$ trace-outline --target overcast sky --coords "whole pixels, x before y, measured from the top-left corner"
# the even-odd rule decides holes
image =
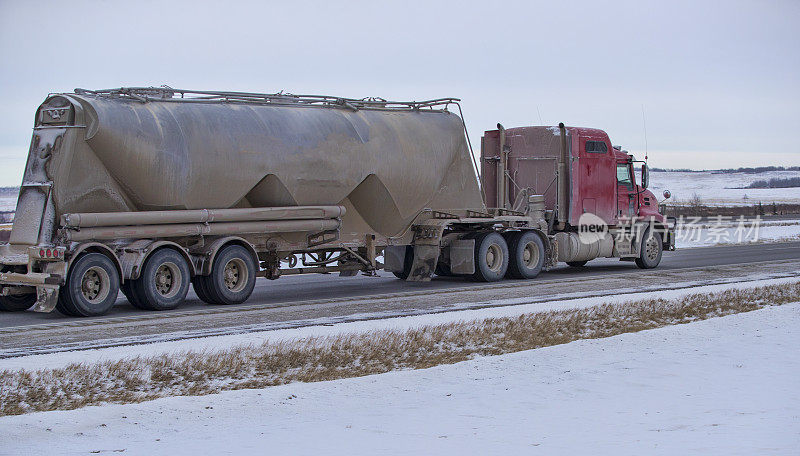
[[[481,133],[501,121],[506,127],[559,123],[605,129],[616,143],[642,158],[645,147],[642,107],[645,113],[650,164],[665,167],[712,168],[764,165],[800,165],[800,32],[800,1],[521,2],[353,1],[216,2],[190,1],[0,1],[0,185],[19,185],[28,149],[35,110],[49,92],[71,91],[75,88],[165,85],[179,88],[327,94],[351,97],[378,96],[394,100],[461,97],[472,142],[478,147]]]

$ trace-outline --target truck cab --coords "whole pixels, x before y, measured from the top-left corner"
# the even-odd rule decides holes
[[[620,147],[613,146],[608,134],[603,130],[592,128],[560,126],[538,126],[506,128],[499,124],[497,130],[486,131],[482,139],[482,180],[486,206],[524,212],[531,195],[543,195],[551,235],[557,237],[561,246],[560,261],[583,263],[595,257],[618,257],[624,260],[637,259],[641,254],[644,236],[658,235],[657,249],[674,250],[674,229],[663,215],[658,212],[658,202],[654,194],[648,190],[649,172],[646,163],[639,161]],[[586,223],[602,225],[607,234],[597,241],[597,245],[586,247],[578,235]],[[637,182],[634,167],[641,165],[642,182]]]

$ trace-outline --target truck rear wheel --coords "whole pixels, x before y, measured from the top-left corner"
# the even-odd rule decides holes
[[[222,304],[226,305],[244,303],[252,294],[255,284],[257,270],[255,260],[249,251],[240,245],[233,244],[225,247],[215,256],[210,276],[196,276],[193,282],[196,293],[201,300],[211,304]]]
[[[23,311],[33,306],[36,301],[36,293],[31,293],[33,294],[18,295],[0,296],[0,311],[9,311],[7,312]]]
[[[663,246],[660,233],[654,231],[648,228],[643,237],[639,257],[635,259],[635,262],[638,267],[644,269],[649,269],[657,267],[662,257],[663,251]]]
[[[170,310],[178,307],[184,300],[188,292],[190,280],[190,272],[189,267],[183,255],[171,248],[163,248],[153,253],[146,261],[139,278],[132,281],[130,286],[133,296],[132,304],[147,310]]]
[[[535,233],[531,231],[514,232],[508,239],[508,248],[510,255],[510,259],[506,275],[510,278],[515,279],[529,279],[534,278],[539,275],[543,267],[545,254],[544,245],[540,237]]]
[[[500,281],[505,275],[509,265],[509,251],[508,246],[503,236],[496,232],[489,232],[477,236],[475,246],[475,272],[471,278],[477,281],[487,282]]]
[[[59,311],[68,315],[80,317],[99,316],[105,314],[115,304],[119,291],[120,281],[119,274],[115,265],[108,257],[100,253],[89,253],[80,256],[73,262],[67,275],[66,282],[60,289],[57,307]]]

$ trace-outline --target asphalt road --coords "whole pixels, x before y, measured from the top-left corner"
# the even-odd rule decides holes
[[[477,284],[460,278],[435,278],[429,283],[411,283],[398,280],[389,273],[381,272],[379,277],[324,275],[286,276],[274,282],[259,278],[254,292],[247,304],[276,304],[302,301],[399,293],[410,291],[456,289],[463,287],[473,287]],[[659,269],[674,271],[689,268],[709,267],[783,260],[800,259],[800,242],[785,243],[719,246],[679,250],[674,252],[665,252]],[[571,268],[565,265],[543,273],[539,277],[546,279],[589,277],[607,274],[635,273],[640,271],[633,262],[622,262],[616,259],[599,259],[589,262],[584,268]],[[28,311],[14,313],[0,312],[0,328],[7,328],[60,321],[79,320],[56,312],[45,314]],[[133,308],[121,293],[117,304],[107,316],[113,317],[152,313]],[[191,290],[186,302],[177,311],[208,308],[207,304],[201,302]]]

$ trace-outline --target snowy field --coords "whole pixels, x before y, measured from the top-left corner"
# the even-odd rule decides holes
[[[796,241],[800,240],[800,219],[773,220],[757,220],[753,217],[747,217],[741,220],[737,217],[722,217],[700,220],[696,218],[687,217],[679,219],[676,231],[676,248],[689,248],[728,244],[770,243]]]
[[[723,174],[717,174],[710,171],[702,172],[650,172],[651,183],[649,187],[660,202],[663,198],[662,194],[665,189],[671,190],[672,196],[669,203],[688,203],[696,193],[704,205],[716,205],[735,206],[739,205],[752,206],[760,201],[765,205],[773,202],[778,203],[800,203],[800,187],[792,188],[760,189],[745,189],[741,188],[759,180],[767,180],[775,178],[785,178],[800,177],[800,171],[775,171],[752,174],[739,173]]]
[[[326,454],[697,454],[708,455],[797,454],[800,442],[800,393],[796,383],[800,368],[800,305],[792,304],[693,323],[491,357],[421,370],[396,372],[352,379],[228,392],[203,397],[176,397],[129,405],[110,405],[60,412],[48,412],[0,418],[0,454],[49,454],[57,448],[59,454],[113,453],[136,454],[249,454],[253,453]]]

